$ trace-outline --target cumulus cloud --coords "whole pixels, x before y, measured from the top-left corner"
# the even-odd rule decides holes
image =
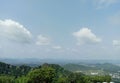
[[[113,46],[120,46],[120,40],[113,40]]]
[[[118,2],[120,0],[92,0],[97,9],[99,9],[103,8],[108,7]]]
[[[22,43],[27,43],[31,41],[32,36],[30,32],[30,31],[27,30],[24,26],[17,22],[10,19],[5,19],[7,20],[0,20],[0,37],[3,38],[8,39],[14,41],[16,41]]]
[[[78,42],[77,44],[79,45],[86,44],[98,43],[102,41],[100,38],[99,38],[93,33],[92,32],[90,29],[86,28],[83,28],[78,31],[73,33],[73,36],[76,37],[76,38]]]
[[[41,35],[40,34],[37,38],[36,44],[39,45],[49,45],[51,41],[49,37]]]

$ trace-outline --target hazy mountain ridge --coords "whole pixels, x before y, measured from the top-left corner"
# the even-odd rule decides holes
[[[82,83],[99,82],[109,82],[111,81],[111,77],[109,75],[97,76],[92,76],[86,75],[80,72],[72,72],[68,70],[64,69],[64,68],[57,64],[50,64],[46,63],[36,67],[32,67],[21,64],[20,66],[16,66],[8,64],[1,62],[0,63],[0,71],[1,69],[0,76],[0,83],[45,83],[43,82],[48,83]]]
[[[65,69],[72,71],[82,71],[95,70],[102,70],[106,72],[113,72],[120,71],[120,66],[113,64],[109,63],[105,63],[103,64],[91,64],[87,65],[79,64],[67,64],[63,66]]]

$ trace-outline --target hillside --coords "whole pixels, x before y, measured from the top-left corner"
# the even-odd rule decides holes
[[[118,66],[113,64],[107,63],[103,63],[105,64],[98,64],[94,65],[97,66],[95,67],[101,69],[107,72],[115,72],[120,71],[120,66]]]
[[[89,65],[85,65],[79,64],[81,65],[77,64],[67,64],[63,66],[64,68],[70,71],[82,71],[93,70],[97,70],[98,68],[97,67],[87,66]]]
[[[64,68],[70,71],[82,71],[95,70],[102,70],[106,72],[113,72],[120,71],[120,66],[118,66],[113,64],[107,63],[103,63],[105,64],[94,64],[90,65],[89,63],[89,65],[77,64],[67,64],[63,66]]]
[[[92,76],[86,75],[82,73],[78,73],[72,72],[68,70],[64,69],[64,68],[57,64],[48,64],[46,63],[42,65],[36,67],[32,67],[34,68],[25,65],[17,66],[12,65],[1,62],[0,63],[0,83],[83,83],[100,82],[105,82],[103,81],[109,82],[111,81],[111,77],[109,76]],[[90,67],[84,67],[84,68],[88,69]],[[84,66],[80,66],[82,67]]]
[[[10,64],[5,64],[7,63],[0,62],[0,74],[12,75],[17,77],[18,76],[26,75],[29,71],[30,71],[31,67],[24,65],[19,66],[15,66]]]

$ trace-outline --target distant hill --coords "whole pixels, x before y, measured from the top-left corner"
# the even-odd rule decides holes
[[[70,71],[77,71],[82,70],[80,71],[93,70],[97,70],[98,68],[86,65],[73,64],[67,64],[63,66],[64,68]]]
[[[20,58],[15,59],[9,58],[0,58],[0,62],[3,62],[15,65],[26,64],[31,65],[29,66],[33,65],[32,66],[34,65],[39,66],[37,65],[41,65],[45,63],[57,64],[64,65],[69,63],[76,64],[82,64],[80,63],[87,64],[94,64],[101,63],[99,64],[109,63],[116,64],[120,64],[120,60],[73,60],[59,59],[46,59],[32,58],[24,58],[18,59]]]
[[[111,77],[108,75],[104,76],[106,75],[101,76],[97,75],[99,76],[93,76],[87,75],[83,73],[79,72],[72,72],[68,70],[64,69],[64,68],[57,64],[50,64],[46,63],[39,66],[34,67],[26,66],[27,65],[16,66],[9,64],[5,64],[7,63],[0,62],[0,83],[88,83],[105,82],[103,81],[109,82],[111,81]],[[66,68],[70,68],[71,70],[75,71],[75,69],[77,70],[82,69],[80,70],[85,70],[96,69],[96,67],[92,67],[91,65],[91,67],[87,65],[80,65],[72,64],[68,64],[67,63]]]
[[[120,71],[120,66],[118,66],[113,64],[107,63],[103,63],[105,64],[95,64],[96,67],[103,70],[107,72],[115,72]]]
[[[102,70],[106,72],[115,72],[120,71],[120,66],[118,66],[113,64],[107,63],[103,63],[105,64],[93,64],[95,65],[91,64],[93,65],[88,64],[90,65],[86,65],[80,64],[81,65],[77,64],[67,64],[63,66],[64,68],[70,71],[82,71],[95,70]]]

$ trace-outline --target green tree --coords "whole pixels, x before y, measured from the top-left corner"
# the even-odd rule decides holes
[[[1,76],[0,77],[0,83],[14,83],[14,77],[13,76],[9,76],[3,75]]]
[[[69,75],[68,78],[70,83],[84,83],[84,79],[83,81],[84,77],[83,79],[84,74],[80,73],[73,73]]]
[[[67,77],[59,77],[55,83],[69,83],[69,81]]]
[[[32,70],[32,71],[28,73],[27,78],[28,76],[28,83],[52,83],[53,79],[54,81],[55,75],[55,70],[53,68],[49,67],[45,66],[47,67],[43,67],[39,69]]]
[[[15,83],[27,83],[28,81],[28,77],[24,76],[20,76],[22,77],[19,77],[15,79]]]

